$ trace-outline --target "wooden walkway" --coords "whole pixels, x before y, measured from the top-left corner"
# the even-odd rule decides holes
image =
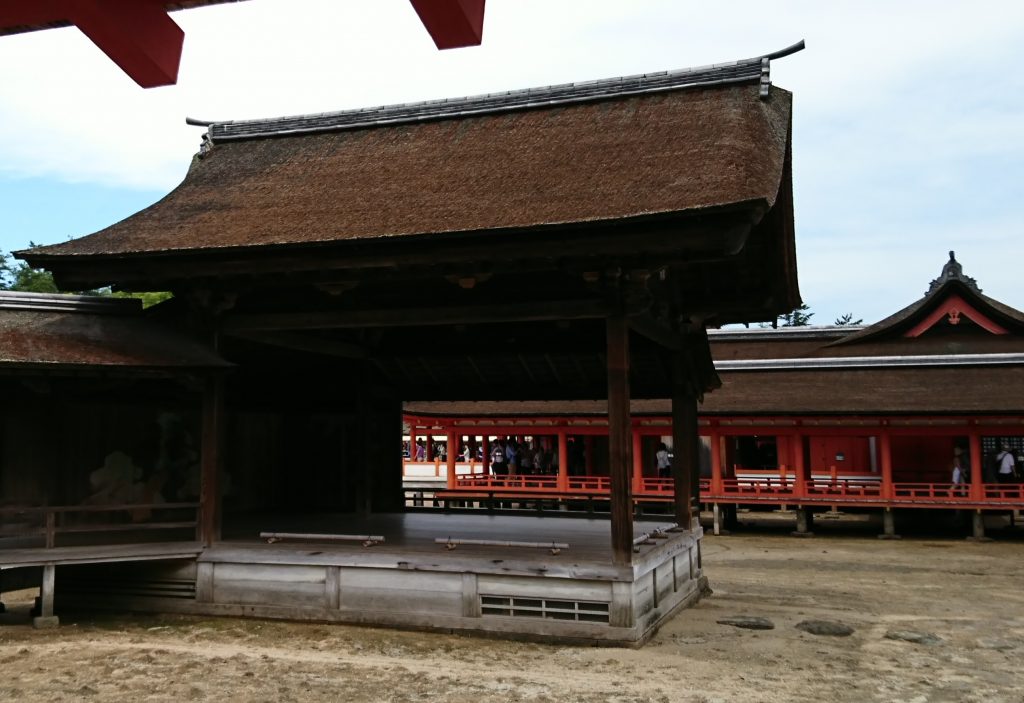
[[[0,568],[11,568],[54,565],[81,564],[195,558],[203,551],[199,542],[156,542],[154,543],[79,546],[50,548],[41,547],[14,549],[0,549]]]

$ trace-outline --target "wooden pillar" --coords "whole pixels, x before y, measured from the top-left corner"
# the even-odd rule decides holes
[[[221,500],[220,477],[223,472],[224,414],[224,379],[218,376],[207,379],[203,399],[202,436],[201,452],[200,527],[199,532],[201,541],[206,547],[221,539]]]
[[[593,436],[588,434],[583,437],[584,449],[584,471],[586,476],[592,476],[594,468],[593,463]]]
[[[883,498],[891,500],[895,497],[893,482],[893,471],[891,447],[891,436],[887,428],[882,428],[879,439],[879,447],[881,463],[882,485],[881,493]]]
[[[446,483],[448,488],[454,488],[456,485],[456,463],[458,448],[458,437],[452,429],[449,429],[447,433],[447,449],[446,453],[447,475]]]
[[[699,477],[699,441],[696,398],[689,390],[685,382],[684,371],[685,367],[678,354],[674,369],[672,399],[673,459],[671,467],[675,494],[674,504],[676,521],[678,525],[687,529],[692,528],[693,506],[693,476]],[[714,462],[714,449],[712,449],[712,461]]]
[[[883,533],[878,537],[882,539],[898,539],[901,537],[896,533],[895,526],[895,516],[893,510],[889,508],[885,508],[883,511]]]
[[[569,487],[569,467],[568,438],[566,430],[559,430],[557,435],[558,441],[558,471],[557,486],[559,491],[568,491]]]
[[[974,510],[972,513],[972,535],[975,540],[986,540],[985,531],[984,517],[981,510]]]
[[[607,318],[606,328],[607,351],[609,450],[611,520],[611,534],[613,562],[618,565],[629,565],[632,561],[633,534],[632,513],[632,496],[630,480],[632,457],[629,373],[629,325],[624,314],[616,313]]]
[[[482,468],[482,473],[484,477],[490,477],[490,448],[488,435],[484,433],[481,440]]]
[[[642,457],[642,436],[636,428],[631,429],[632,453],[632,489],[635,495],[643,490],[644,484]]]
[[[426,461],[431,462],[434,460],[434,445],[432,435],[428,433],[425,438],[426,442],[426,456],[425,454]]]
[[[59,625],[59,620],[54,614],[55,565],[51,563],[43,566],[39,603],[39,615],[33,618],[32,623],[35,628],[42,628],[55,627]]]
[[[969,435],[970,476],[970,495],[972,500],[979,501],[984,500],[984,472],[982,444],[980,435],[976,432],[971,431]]]

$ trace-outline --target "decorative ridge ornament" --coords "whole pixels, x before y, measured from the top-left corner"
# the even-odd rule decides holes
[[[939,277],[931,282],[928,290],[926,296],[931,294],[949,280],[957,280],[978,293],[982,292],[975,279],[964,275],[962,270],[962,266],[955,258],[955,251],[949,251],[949,261],[945,264]]]

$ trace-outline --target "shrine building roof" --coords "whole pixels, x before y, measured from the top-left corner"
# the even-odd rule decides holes
[[[399,238],[494,233],[595,223],[646,221],[650,218],[747,208],[756,223],[788,187],[792,94],[770,85],[770,60],[797,49],[793,47],[774,54],[712,66],[460,98],[284,118],[209,123],[202,147],[183,182],[159,202],[93,235],[17,253],[35,266],[69,265],[73,259],[275,248],[328,243],[393,241]]]

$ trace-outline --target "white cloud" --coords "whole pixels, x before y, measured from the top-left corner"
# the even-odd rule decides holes
[[[198,144],[201,130],[184,126],[185,115],[209,119],[266,117],[470,94],[705,64],[757,55],[807,38],[808,51],[772,64],[775,83],[795,92],[795,171],[798,248],[802,293],[823,320],[849,310],[866,317],[880,316],[916,299],[953,247],[986,291],[1005,292],[1007,303],[1024,306],[1012,282],[1021,255],[1015,207],[1024,195],[1024,74],[1024,2],[904,0],[900,2],[699,2],[695,0],[488,0],[483,47],[438,53],[406,0],[253,0],[173,14],[187,35],[178,86],[145,91],[136,86],[74,28],[0,38],[0,175],[40,175],[135,188],[171,189],[182,176]],[[870,300],[863,291],[866,271],[879,277]]]

